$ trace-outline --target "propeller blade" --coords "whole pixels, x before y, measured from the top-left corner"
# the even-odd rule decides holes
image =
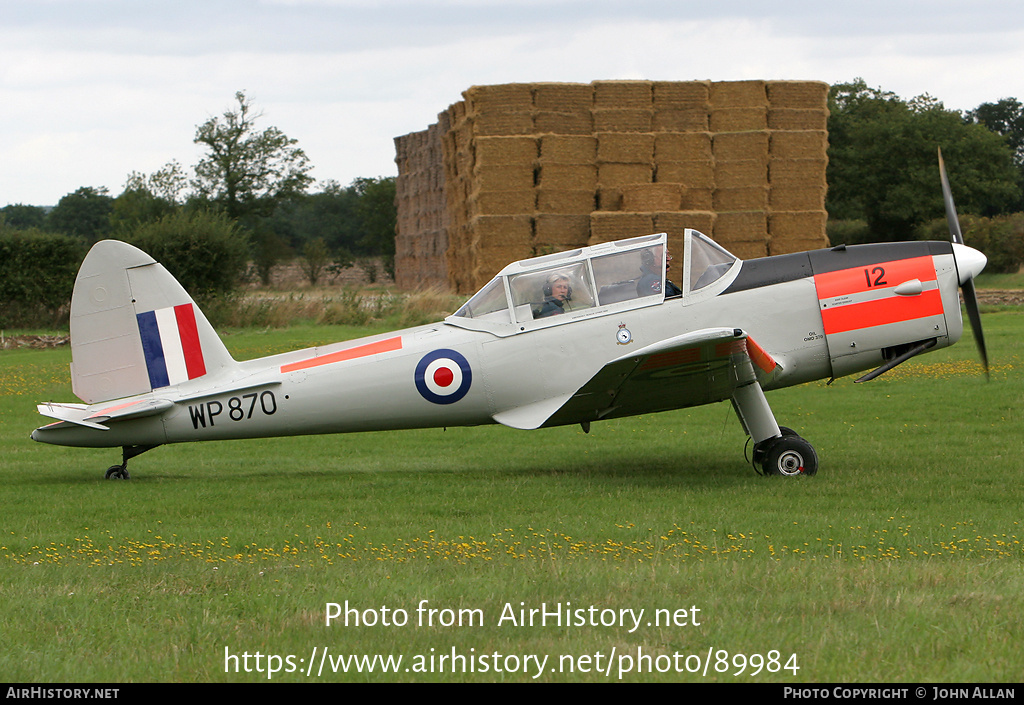
[[[964,242],[948,180],[944,162],[940,148],[938,151],[938,156],[940,172],[940,178],[942,187],[946,216],[952,242],[960,244],[964,244]]]
[[[973,279],[968,279],[961,287],[974,338],[980,354],[987,379],[990,379],[987,351],[981,324],[980,312],[979,308]]]
[[[986,346],[981,324],[980,312],[972,276],[968,276],[962,281],[961,288],[974,338],[980,354],[987,379],[989,379],[989,365]],[[956,244],[965,245],[940,148],[938,156],[942,189],[946,215],[951,241]]]

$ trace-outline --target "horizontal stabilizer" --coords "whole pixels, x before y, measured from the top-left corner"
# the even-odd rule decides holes
[[[96,405],[47,403],[37,405],[37,409],[40,414],[64,422],[99,430],[109,430],[108,422],[139,418],[158,414],[174,406],[171,401],[159,399],[145,399],[98,408]]]

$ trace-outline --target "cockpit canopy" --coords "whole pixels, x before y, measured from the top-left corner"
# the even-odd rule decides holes
[[[488,330],[499,335],[506,335],[586,317],[658,304],[673,296],[686,296],[715,282],[727,273],[738,259],[696,230],[686,230],[682,290],[666,280],[667,235],[663,233],[607,243],[515,262],[507,266],[454,314],[446,319],[450,324],[477,330]]]

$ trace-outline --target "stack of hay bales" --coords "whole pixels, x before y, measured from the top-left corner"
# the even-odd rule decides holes
[[[421,227],[421,218],[402,213],[414,203],[402,191],[404,170],[413,164],[400,154],[398,255],[395,263],[402,283],[407,264],[417,270],[416,283],[440,280],[459,293],[472,293],[510,261],[576,247],[657,232],[667,232],[676,257],[670,277],[681,277],[683,230],[689,226],[708,234],[740,257],[749,258],[825,246],[825,176],[827,141],[827,84],[815,82],[715,82],[599,81],[589,84],[539,83],[472,87],[438,119],[443,177],[418,190],[441,188],[429,198],[432,204],[445,203],[447,260],[444,278],[416,264],[439,248],[413,245],[421,237],[443,242],[434,230]],[[427,171],[420,169],[408,178],[422,180]]]
[[[447,119],[441,119],[438,123],[423,131],[395,138],[396,153],[399,175],[396,182],[396,201],[398,217],[396,240],[396,265],[396,284],[403,289],[415,289],[423,282],[448,285],[448,240],[449,220],[445,192],[445,181],[442,137],[447,131]]]
[[[535,255],[571,249],[586,245],[589,237],[589,215],[596,207],[597,169],[595,162],[597,146],[593,133],[593,87],[588,84],[543,83],[534,85],[535,127],[539,136],[539,151],[535,169],[536,203],[532,248]]]

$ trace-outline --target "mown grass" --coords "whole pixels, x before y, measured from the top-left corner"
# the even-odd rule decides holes
[[[628,674],[623,680],[831,682],[1017,682],[1024,664],[1018,638],[1024,626],[1024,528],[1021,523],[1024,428],[1019,412],[1024,383],[1016,342],[1024,331],[1024,313],[1002,312],[984,315],[993,379],[985,382],[968,335],[957,347],[921,357],[866,385],[814,383],[768,395],[778,418],[815,443],[822,462],[818,477],[802,479],[762,478],[743,462],[743,435],[728,404],[595,424],[589,436],[576,427],[527,432],[485,427],[168,446],[133,460],[131,482],[104,482],[103,469],[120,458],[117,452],[40,446],[29,441],[37,400],[73,400],[67,381],[68,350],[0,352],[0,449],[4,474],[0,545],[0,673],[12,681],[267,681],[267,673],[225,672],[225,650],[309,659],[314,646],[333,653],[403,654],[406,668],[415,654],[548,654],[557,669],[560,655],[714,654],[796,654],[799,671],[719,672]],[[640,628],[497,625],[504,606],[568,604],[576,608],[647,609]],[[224,340],[240,359],[361,334],[363,329],[305,325],[286,330],[230,331]],[[327,602],[347,602],[361,610],[405,609],[411,622],[403,627],[324,625]],[[272,680],[532,680],[524,673],[305,675],[279,672]],[[415,626],[419,601],[439,609],[479,609],[486,619],[482,626]],[[699,626],[646,626],[652,610],[699,608]],[[609,675],[545,671],[541,680],[616,680],[618,661]]]

